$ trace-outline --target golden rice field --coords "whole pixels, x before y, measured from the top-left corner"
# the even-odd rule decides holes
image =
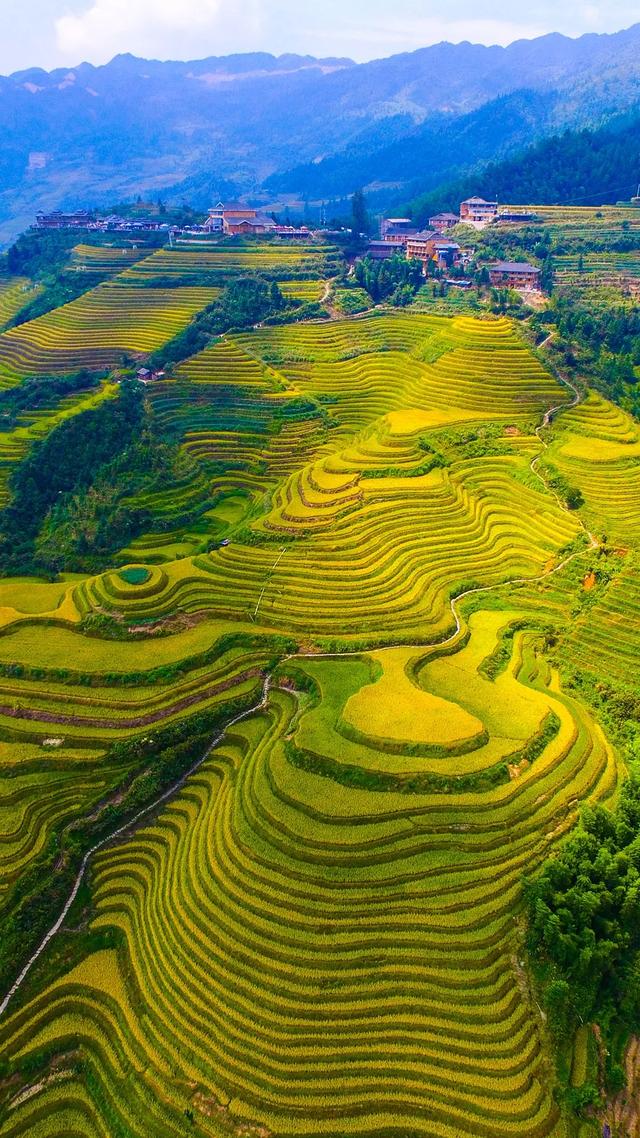
[[[129,268],[137,262],[148,255],[148,250],[128,240],[115,241],[111,244],[103,245],[78,244],[72,251],[70,261],[70,268],[79,272],[99,274],[106,276],[114,276]]]
[[[11,276],[0,280],[0,331],[7,327],[10,322],[16,317],[22,308],[36,298],[41,291],[41,287],[34,284],[26,278]]]
[[[260,243],[254,245],[216,242],[210,240],[178,241],[172,247],[166,246],[153,252],[125,270],[120,278],[122,284],[143,283],[154,278],[175,278],[186,279],[206,273],[208,277],[219,278],[221,283],[235,275],[257,271],[267,272],[274,279],[288,280],[294,273],[310,277],[324,275],[327,264],[335,254],[334,247],[308,244],[283,245]]]
[[[119,288],[102,285],[66,305],[0,335],[0,386],[9,386],[30,375],[70,372],[84,367],[97,370],[114,366],[124,354],[144,354],[160,347],[185,327],[197,312],[211,302],[215,294],[211,289],[194,287],[177,290]]]
[[[232,722],[182,788],[124,838],[97,853],[77,908],[1,1017],[0,1131],[9,1138],[162,1138],[194,1132],[218,1138],[577,1138],[554,1095],[553,1055],[524,961],[521,882],[573,826],[582,802],[613,802],[623,771],[621,759],[593,714],[550,662],[544,628],[555,628],[572,668],[626,677],[638,656],[632,626],[640,605],[634,490],[640,439],[632,419],[595,394],[570,410],[570,394],[534,359],[510,321],[396,312],[337,322],[274,327],[222,338],[148,389],[155,416],[188,455],[184,484],[154,493],[151,513],[171,520],[206,488],[213,548],[183,525],[144,535],[102,572],[50,582],[0,581],[0,908],[60,830],[94,811],[133,772],[124,743],[148,740],[207,716]],[[30,351],[74,351],[86,311],[103,312],[100,350],[141,350],[204,298],[202,289],[150,290],[120,286],[97,289],[71,306],[25,327]],[[582,525],[607,536],[621,570],[578,606],[593,557]],[[535,459],[581,488],[586,503],[580,515],[565,509],[536,472]],[[586,1080],[585,1039],[578,1039],[571,1071],[576,1088]],[[122,631],[116,641],[85,621],[110,615]],[[542,441],[536,430],[551,407],[563,407]]]
[[[582,405],[564,415],[559,423],[557,435],[548,453],[548,459],[570,482],[581,490],[585,500],[584,517],[614,544],[625,545],[637,543],[640,537],[640,427],[630,416],[593,392]]]

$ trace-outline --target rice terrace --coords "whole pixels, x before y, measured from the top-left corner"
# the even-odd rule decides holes
[[[590,1092],[603,1061],[597,1033],[542,1003],[549,976],[528,957],[532,881],[575,830],[580,816],[613,817],[627,773],[626,726],[636,709],[640,596],[640,426],[628,410],[552,363],[520,320],[469,303],[451,315],[426,286],[406,308],[381,303],[347,316],[334,303],[342,256],[331,244],[190,240],[171,248],[117,247],[85,237],[66,251],[66,272],[87,280],[79,296],[16,325],[16,311],[39,302],[39,283],[11,276],[0,291],[0,487],[5,520],[0,607],[1,1133],[8,1138],[159,1138],[189,1134],[262,1138],[588,1138],[620,1107],[598,1104]],[[254,288],[297,320],[265,318],[210,334],[206,323],[237,290]],[[622,1060],[629,1034],[611,1035]]]

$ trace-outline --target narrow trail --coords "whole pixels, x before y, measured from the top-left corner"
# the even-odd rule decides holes
[[[258,599],[254,612],[251,615],[251,619],[255,622],[262,602],[264,598],[267,589],[272,579],[272,575],[287,551],[287,547],[285,545],[281,550],[272,567],[268,572],[266,580]]]
[[[22,985],[33,967],[62,926],[77,896],[91,859],[97,852],[106,847],[120,837],[131,834],[137,825],[176,794],[202,765],[223,739],[230,728],[267,706],[272,675],[267,675],[264,681],[261,700],[254,706],[239,714],[226,724],[217,736],[212,740],[204,754],[170,787],[151,803],[138,812],[135,816],[112,833],[95,844],[85,853],[71,891],[60,914],[24,967],[0,1004],[0,1016],[4,1014],[10,1002]]]
[[[270,672],[265,678],[261,700],[255,705],[230,720],[211,742],[202,756],[169,788],[126,823],[97,843],[85,853],[70,894],[60,914],[24,967],[0,1004],[0,1017],[5,1013],[11,1001],[23,984],[31,970],[62,926],[76,898],[93,856],[119,838],[132,835],[138,825],[165,803],[174,797],[207,760],[213,751],[222,741],[230,728],[266,707],[273,678]],[[497,585],[472,587],[449,600],[455,629],[446,639],[433,643],[435,648],[445,648],[454,643],[462,632],[463,624],[460,608],[463,601],[472,596],[479,596],[517,585],[535,584],[549,579],[599,544],[582,519],[578,516],[580,524],[589,541],[589,547],[573,552],[557,565],[537,577],[515,578]],[[569,513],[567,505],[550,486],[537,467],[548,445],[542,434],[560,412],[578,406],[584,397],[580,389],[565,377],[559,375],[559,379],[575,396],[570,403],[562,403],[548,409],[535,432],[543,449],[531,462],[530,469],[549,493],[553,494],[562,509]],[[347,658],[363,655],[363,649],[345,652],[308,653],[293,653],[284,657],[282,664],[292,659]],[[255,610],[254,619],[257,615],[266,589],[273,573],[286,551],[284,546],[272,568]],[[408,647],[404,643],[384,646],[388,648]]]

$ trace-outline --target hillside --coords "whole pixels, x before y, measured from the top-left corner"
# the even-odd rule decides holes
[[[351,191],[358,182],[405,181],[412,176],[407,157],[421,140],[427,156],[444,124],[451,146],[434,152],[429,162],[435,178],[452,176],[451,148],[457,169],[486,159],[493,125],[503,151],[522,145],[525,133],[541,134],[559,126],[594,123],[634,103],[640,87],[640,25],[623,32],[574,40],[557,35],[516,43],[507,48],[443,44],[357,66],[348,60],[285,56],[251,55],[167,64],[121,55],[102,68],[84,64],[67,71],[28,70],[0,80],[0,122],[4,143],[0,159],[0,239],[6,240],[30,223],[38,208],[108,203],[138,194],[188,198],[205,208],[214,194],[248,192],[259,195],[265,179],[278,175],[268,190],[318,198]],[[536,92],[529,111],[526,99],[515,97],[513,125],[503,99],[523,90]],[[486,123],[474,120],[473,113],[487,104]],[[363,154],[378,155],[376,162],[363,161]]]
[[[567,1017],[562,1048],[543,1014],[525,946],[525,883],[573,831],[583,806],[613,808],[636,745],[638,643],[633,624],[640,604],[640,428],[628,412],[546,363],[525,325],[483,309],[479,295],[459,294],[457,312],[422,286],[405,311],[385,304],[349,320],[318,308],[347,268],[333,246],[186,239],[160,249],[102,247],[96,238],[69,251],[69,270],[100,280],[73,302],[8,328],[33,288],[25,278],[6,278],[0,299],[0,559],[0,946],[0,1129],[7,1138],[180,1138],[191,1132],[215,1138],[388,1138],[600,1138],[602,1120],[582,1108],[599,1099],[597,1037]],[[618,1061],[633,1026],[614,1020],[606,1039]],[[139,364],[165,362],[162,376],[136,381]],[[267,305],[241,319],[238,299],[254,296]],[[38,948],[61,914],[61,928]]]
[[[527,148],[511,159],[489,163],[471,176],[467,176],[416,197],[409,206],[412,214],[422,222],[436,210],[458,208],[460,201],[475,193],[513,204],[557,204],[595,205],[629,199],[636,193],[640,166],[640,117],[628,116],[598,130],[566,131]]]

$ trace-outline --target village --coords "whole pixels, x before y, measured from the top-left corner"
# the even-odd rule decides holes
[[[441,212],[429,218],[427,230],[419,230],[410,218],[386,218],[381,221],[380,239],[369,242],[368,253],[374,260],[386,260],[403,249],[407,258],[421,261],[426,276],[431,265],[444,271],[467,265],[472,258],[472,251],[463,249],[459,242],[451,238],[451,231],[462,224],[478,231],[499,222],[524,223],[537,220],[536,215],[530,211],[501,209],[498,202],[474,197],[461,202],[459,214]],[[489,280],[494,287],[512,289],[522,292],[541,292],[541,269],[527,262],[494,262],[488,266]],[[472,287],[473,282],[463,276],[445,280],[448,285],[464,289]]]
[[[522,209],[509,209],[496,202],[474,196],[462,202],[458,214],[441,211],[428,219],[428,228],[420,229],[410,217],[381,218],[379,239],[367,239],[360,256],[368,256],[374,261],[383,261],[398,255],[421,262],[425,278],[435,270],[446,273],[455,269],[455,275],[444,279],[446,286],[463,290],[473,288],[473,281],[459,272],[473,260],[473,247],[464,248],[451,232],[461,225],[476,231],[502,223],[524,223],[538,221],[535,213]],[[70,212],[56,211],[37,214],[35,229],[41,230],[75,229],[97,234],[127,235],[131,237],[155,234],[172,242],[178,238],[217,237],[264,239],[299,242],[317,239],[341,239],[346,231],[312,229],[306,225],[280,224],[264,210],[239,202],[220,202],[208,210],[208,216],[201,223],[184,225],[171,224],[161,216],[125,216],[113,212],[103,217],[86,210]],[[498,261],[487,265],[490,285],[525,293],[541,293],[541,268],[527,262]]]

